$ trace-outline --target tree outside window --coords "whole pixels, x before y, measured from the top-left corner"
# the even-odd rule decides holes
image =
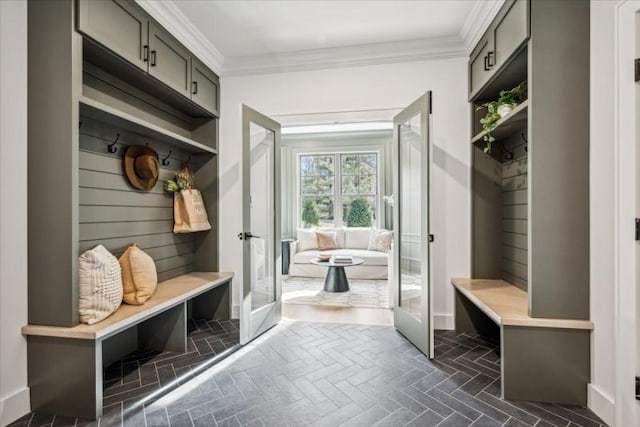
[[[300,192],[299,196],[300,222],[305,226],[310,226],[317,210],[319,226],[371,226],[377,222],[378,195],[378,153],[336,153],[334,154],[305,154],[299,156],[299,166]],[[335,210],[335,205],[343,207],[339,211]],[[350,217],[349,210],[353,210]]]

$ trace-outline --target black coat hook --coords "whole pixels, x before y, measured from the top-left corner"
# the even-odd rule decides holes
[[[191,156],[189,152],[188,157],[185,163],[188,164],[189,164],[190,160],[191,160]]]
[[[169,159],[172,153],[172,150],[169,150],[169,152],[166,157],[161,160],[162,165],[164,166],[168,166],[170,164]]]
[[[113,143],[108,145],[107,150],[110,153],[116,153],[117,149],[115,146],[118,141],[120,137],[120,133],[118,133]]]

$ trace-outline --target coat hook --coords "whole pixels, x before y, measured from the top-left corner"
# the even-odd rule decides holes
[[[169,150],[169,152],[166,157],[161,160],[162,165],[164,166],[168,166],[170,164],[169,159],[172,153],[172,150]]]
[[[504,148],[504,156],[505,160],[512,160],[514,157],[514,152],[512,151],[506,150],[508,149]]]
[[[107,150],[110,153],[116,153],[117,149],[115,146],[119,139],[120,135],[120,133],[118,133],[113,143],[108,145]]]
[[[525,143],[528,143],[528,141],[524,134],[525,133],[521,133],[521,137]]]
[[[190,153],[189,152],[188,157],[185,163],[188,164],[189,164],[191,157]]]

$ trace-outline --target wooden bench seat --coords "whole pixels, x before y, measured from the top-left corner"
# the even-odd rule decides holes
[[[110,316],[102,321],[92,325],[81,324],[73,327],[60,327],[41,325],[25,325],[21,332],[27,337],[29,382],[33,410],[70,416],[96,419],[102,415],[103,368],[136,350],[187,352],[187,328],[188,318],[205,319],[229,319],[231,312],[231,273],[205,272],[193,272],[159,283],[155,293],[145,304],[137,306],[124,304]]]
[[[528,294],[522,289],[503,280],[468,279],[454,278],[451,283],[458,291],[472,302],[496,323],[500,325],[580,329],[593,329],[593,323],[588,320],[533,318],[528,315]]]
[[[499,335],[501,356],[502,382],[502,398],[512,400],[524,400],[581,405],[587,404],[587,388],[590,372],[590,334],[594,324],[588,320],[533,318],[528,313],[528,292],[503,280],[471,279],[454,278],[451,282],[455,290],[455,331],[477,333],[483,335]]]

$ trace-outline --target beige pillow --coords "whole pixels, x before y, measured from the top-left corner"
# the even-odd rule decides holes
[[[298,245],[298,252],[310,250],[316,250],[318,242],[317,241],[316,233],[315,229],[297,229]]]
[[[79,258],[79,317],[81,323],[93,324],[102,320],[118,309],[122,301],[123,290],[120,265],[116,257],[100,244],[94,248],[83,253]]]
[[[385,252],[389,252],[393,238],[393,231],[381,229],[372,228],[369,241],[368,250],[374,251]]]
[[[124,291],[123,299],[125,303],[135,305],[140,305],[145,303],[153,294],[157,286],[157,274],[155,264],[152,258],[139,248],[136,243],[128,248],[122,255],[119,260],[122,271],[122,279]]]
[[[317,245],[319,250],[324,250],[337,249],[338,247],[336,236],[336,231],[317,231],[316,233],[317,241]]]

